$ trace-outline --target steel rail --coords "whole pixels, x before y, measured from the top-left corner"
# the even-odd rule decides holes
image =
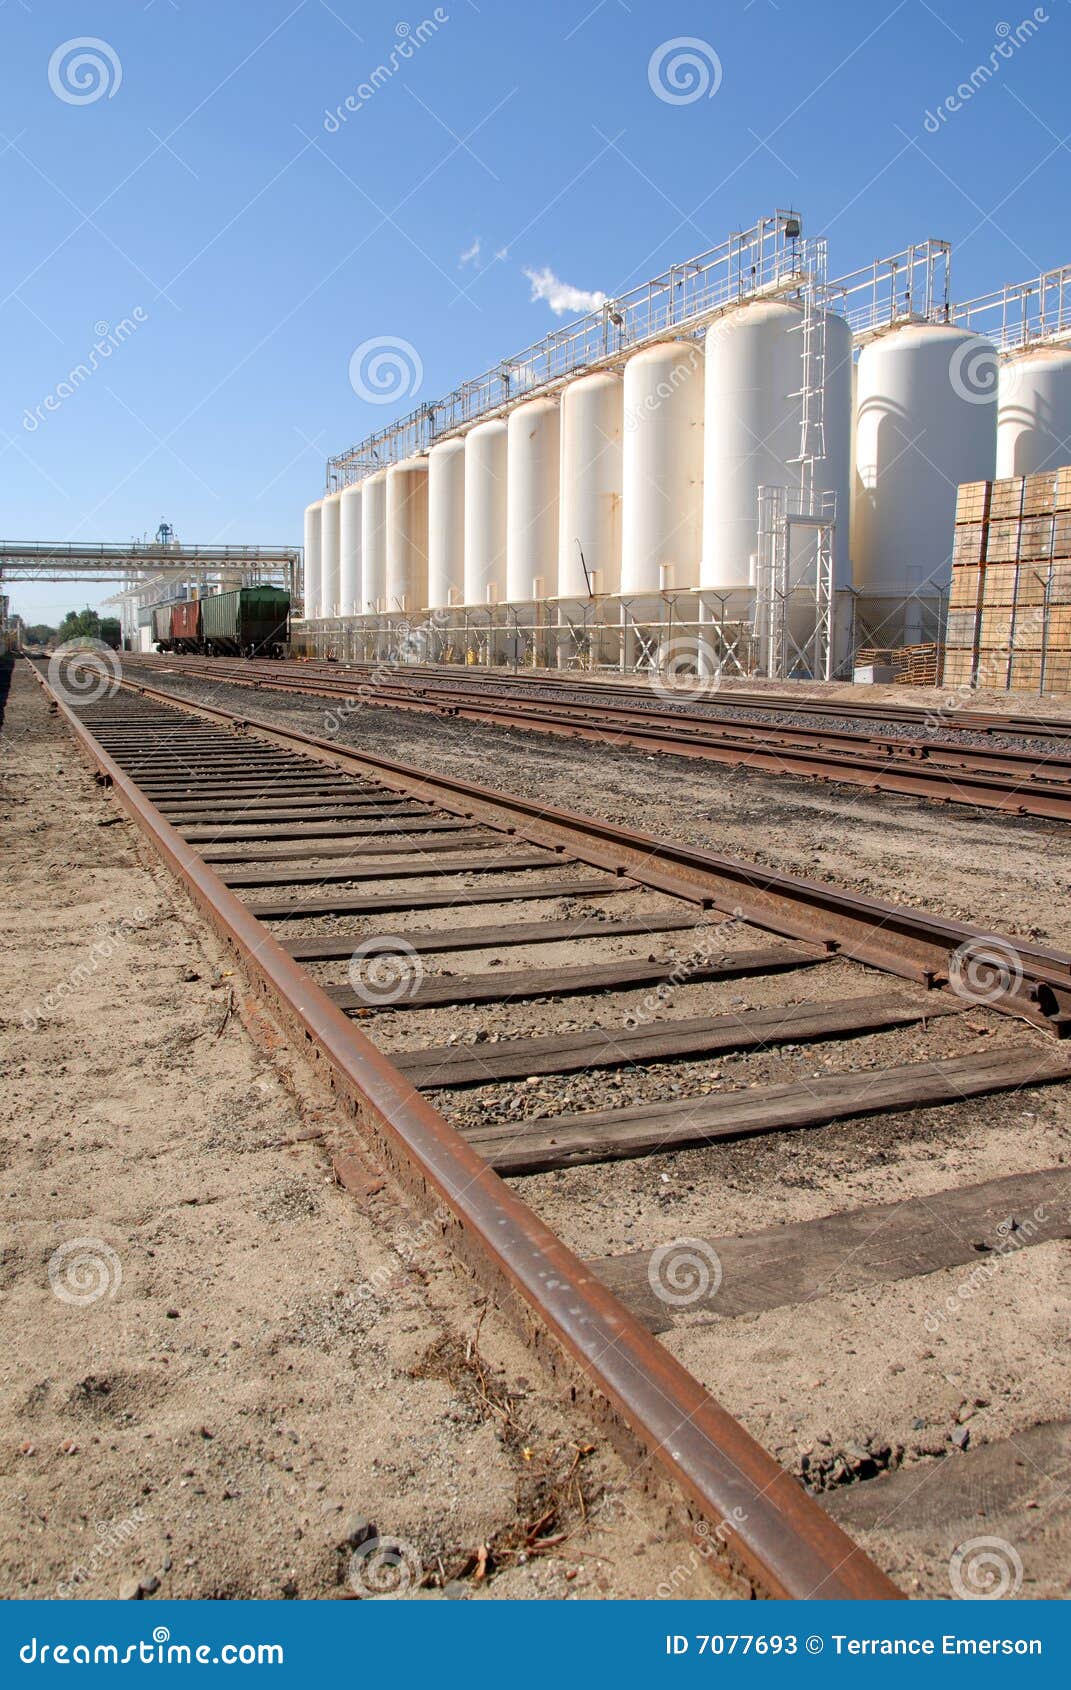
[[[272,937],[167,820],[32,664],[31,668],[90,764],[191,894],[286,1021],[325,1064],[331,1085],[350,1102],[399,1179],[440,1223],[445,1211],[456,1246],[491,1290],[519,1316],[522,1329],[547,1361],[589,1396],[593,1410],[640,1459],[646,1477],[666,1481],[687,1505],[697,1539],[710,1558],[724,1561],[760,1593],[774,1598],[897,1599],[904,1595],[732,1415],[728,1414],[414,1088]],[[185,714],[207,716],[265,738],[262,726],[124,681],[123,688],[154,698]],[[315,746],[300,734],[291,743]]]
[[[737,719],[728,724],[651,709],[638,716],[611,702],[522,700],[453,682],[427,690],[410,684],[395,673],[359,690],[360,707],[405,709],[512,727],[761,770],[779,775],[801,775],[904,795],[1071,822],[1071,761],[1024,751],[997,752],[966,746],[782,724],[774,728]],[[321,676],[297,678],[250,663],[246,669],[217,667],[210,658],[175,666],[174,672],[241,686],[339,699],[342,704],[354,697],[343,681]],[[1039,778],[1051,766],[1053,778]]]

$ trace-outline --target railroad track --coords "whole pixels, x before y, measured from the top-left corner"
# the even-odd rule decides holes
[[[801,714],[920,726],[935,713],[933,705],[891,702],[869,703],[859,700],[757,691],[724,684],[703,686],[694,680],[677,688],[669,684],[663,696],[680,707],[690,707],[716,714],[737,708],[775,716]],[[614,681],[601,672],[597,680],[588,679],[584,672],[525,671],[472,667],[461,670],[466,687],[480,686],[522,694],[532,691],[569,697],[588,690],[642,706],[658,696],[651,682]],[[1039,713],[1026,715],[964,708],[957,697],[953,707],[941,712],[941,731],[954,735],[965,732],[1028,737],[1034,739],[1071,739],[1071,718]],[[303,671],[338,675],[381,673],[384,663],[294,658],[281,666],[287,671],[297,662]],[[420,684],[451,685],[459,679],[458,665],[405,663],[404,676]],[[175,662],[168,654],[145,654],[150,661]]]
[[[299,1039],[310,1042],[330,1081],[414,1201],[439,1218],[458,1249],[550,1364],[687,1509],[697,1541],[764,1596],[890,1598],[901,1592],[658,1339],[675,1327],[680,1300],[658,1277],[679,1242],[584,1261],[523,1197],[531,1177],[582,1178],[592,1165],[674,1155],[736,1140],[946,1105],[1065,1081],[1071,1064],[1060,1038],[1071,1028],[1071,957],[682,846],[359,752],[126,679],[113,697],[79,707],[51,695],[85,756],[191,892]],[[820,1222],[824,1252],[848,1249],[864,1282],[973,1260],[977,1235],[1037,1187],[1067,1189],[1064,1168],[944,1192],[924,1205],[930,1232],[892,1268],[865,1247],[878,1206]],[[716,1259],[724,1315],[792,1301],[814,1277],[814,1235],[783,1227],[777,1237],[683,1241]],[[521,1081],[538,1104],[517,1110],[504,1101]],[[568,1089],[578,1075],[595,1093],[578,1109]],[[692,996],[700,1013],[670,1015],[676,998]],[[832,1052],[837,1066],[811,1073],[818,1052]],[[565,1088],[543,1098],[542,1080]]]
[[[1056,736],[1048,749],[996,749],[938,737],[898,737],[885,731],[851,732],[782,721],[717,720],[685,709],[656,707],[648,690],[643,708],[603,696],[602,687],[579,697],[558,691],[548,698],[542,680],[526,695],[509,682],[412,676],[403,665],[339,672],[338,666],[210,659],[129,656],[123,660],[132,672],[171,670],[191,678],[338,700],[339,706],[406,709],[740,766],[781,775],[793,775],[1055,820],[1071,820],[1071,755]]]

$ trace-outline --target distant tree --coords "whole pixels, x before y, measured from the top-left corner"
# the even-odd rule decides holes
[[[24,632],[24,638],[28,643],[44,645],[56,637],[57,629],[45,624],[28,625]]]
[[[62,621],[58,630],[58,638],[60,642],[66,642],[73,639],[84,638],[88,639],[99,638],[100,616],[88,606],[83,611],[69,611]]]
[[[98,613],[87,606],[81,611],[72,611],[65,616],[58,631],[58,639],[61,644],[76,639],[92,639],[99,640],[117,649],[121,646],[121,626],[119,620],[113,617],[101,618]]]

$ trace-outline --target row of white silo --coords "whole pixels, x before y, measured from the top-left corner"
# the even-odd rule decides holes
[[[894,328],[866,343],[853,372],[851,332],[843,318],[830,313],[807,330],[822,351],[805,361],[803,312],[791,303],[756,300],[713,323],[704,341],[678,340],[651,345],[628,358],[622,372],[603,370],[572,380],[559,397],[524,400],[510,412],[316,503],[306,513],[306,615],[412,614],[462,605],[586,598],[593,592],[643,599],[666,587],[710,593],[738,615],[755,583],[759,487],[798,485],[803,387],[821,387],[825,453],[814,466],[814,490],[837,495],[834,584],[888,602],[942,590],[948,580],[956,488],[959,482],[1025,472],[1071,458],[1071,352],[1032,353],[1000,361],[988,341],[962,328],[918,323]],[[795,579],[805,579],[811,537],[794,546]]]
[[[599,371],[569,383],[559,398],[535,398],[432,449],[429,455],[376,473],[354,487],[328,496],[306,512],[306,597],[309,616],[411,613],[427,608],[587,597],[593,592],[634,596],[657,594],[662,587],[732,591],[753,583],[758,487],[796,481],[803,347],[798,309],[770,303],[741,307],[700,342],[675,339],[649,347],[629,357],[622,372]],[[843,320],[830,317],[826,409],[834,442],[829,480],[846,510],[848,487],[846,444],[850,425],[850,341]],[[349,513],[360,502],[361,522]]]

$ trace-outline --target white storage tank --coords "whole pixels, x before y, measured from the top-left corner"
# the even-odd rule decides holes
[[[499,420],[491,420],[472,429],[465,438],[465,508],[464,597],[467,604],[483,604],[504,600],[506,584],[507,490],[507,423]]]
[[[610,372],[598,372],[570,383],[564,390],[561,405],[561,472],[557,594],[564,598],[588,598],[592,592],[618,593],[621,573],[623,460],[623,383],[620,375]]]
[[[321,559],[322,501],[317,501],[306,507],[304,515],[304,616],[308,619],[318,618],[321,586]]]
[[[556,590],[559,516],[560,424],[558,403],[548,399],[534,399],[518,406],[509,414],[507,437],[507,549],[506,596],[511,603],[530,602],[553,597]]]
[[[1071,350],[1049,347],[1006,356],[1000,364],[996,474],[999,478],[1027,475],[1071,463]]]
[[[805,373],[801,307],[784,302],[764,301],[744,305],[711,325],[705,340],[705,388],[703,546],[700,586],[722,594],[754,586],[757,556],[759,488],[766,486],[799,490],[802,402]],[[823,319],[825,347],[824,415],[825,457],[814,465],[814,491],[835,493],[837,522],[834,552],[834,585],[848,587],[852,413],[852,336],[844,318],[828,312]],[[813,533],[799,528],[794,535],[790,577],[794,585],[814,585],[816,547]]]
[[[321,557],[321,588],[320,615],[326,617],[333,617],[339,614],[341,492],[335,492],[324,498],[322,509]]]
[[[389,614],[411,615],[425,607],[427,598],[428,498],[428,463],[426,458],[410,458],[387,471],[386,520],[386,609]]]
[[[362,614],[372,614],[385,608],[386,590],[386,496],[387,470],[380,470],[362,482],[361,519],[362,579],[361,584]]]
[[[461,601],[464,585],[465,441],[459,438],[441,442],[430,450],[428,462],[428,607],[440,610]]]
[[[962,482],[994,478],[996,454],[997,370],[995,349],[984,338],[950,326],[915,324],[892,330],[866,345],[859,358],[855,431],[856,475],[851,532],[854,585],[861,592],[888,598],[943,591],[949,585],[957,487]],[[899,643],[891,636],[880,643]]]
[[[339,615],[350,616],[361,613],[361,484],[343,489],[340,506],[340,530]]]
[[[703,367],[701,350],[696,342],[675,341],[657,344],[631,356],[626,365],[624,379],[623,496],[621,594],[657,592],[662,585],[679,589],[694,587],[698,580],[702,533],[703,418]]]

